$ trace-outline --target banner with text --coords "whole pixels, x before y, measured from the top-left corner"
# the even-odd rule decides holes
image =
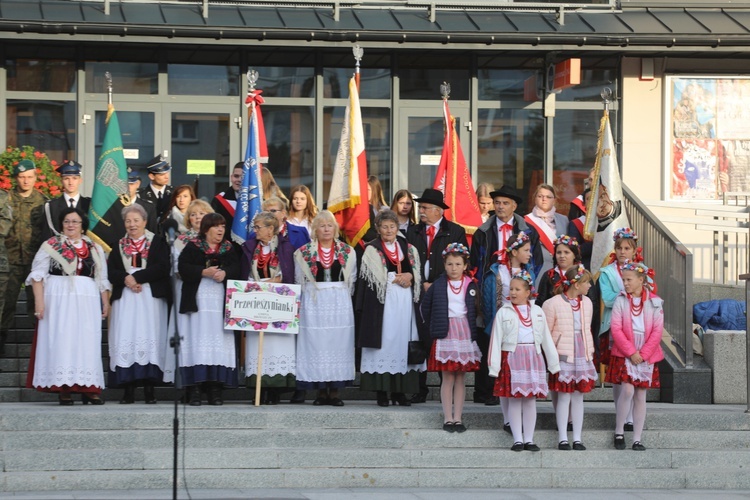
[[[233,330],[256,331],[296,334],[299,330],[299,315],[301,286],[278,283],[232,280],[228,280],[226,294],[225,321],[225,328]]]

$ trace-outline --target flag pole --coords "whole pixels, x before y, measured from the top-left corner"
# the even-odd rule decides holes
[[[355,81],[358,93],[360,89],[360,63],[363,56],[364,51],[358,44],[353,47],[353,55],[355,59]]]
[[[107,85],[108,97],[108,106],[112,106],[113,104],[113,81],[111,73],[109,71],[105,72],[105,80]]]

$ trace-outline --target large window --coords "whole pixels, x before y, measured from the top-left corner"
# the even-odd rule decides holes
[[[76,120],[75,115],[76,103],[72,101],[43,101],[7,100],[6,145],[19,146],[29,145],[47,154],[50,158],[60,162],[67,159],[76,159]]]
[[[286,195],[295,185],[302,184],[307,186],[314,192],[315,183],[314,138],[315,129],[314,124],[314,108],[305,106],[279,106],[263,105],[262,111],[265,127],[269,158],[266,166],[273,175],[277,184]]]
[[[113,89],[115,93],[132,94],[158,94],[158,63],[106,62],[87,62],[85,66],[86,70],[86,92],[93,93],[107,93],[106,71],[110,73],[113,79]]]
[[[235,66],[214,66],[183,64],[169,64],[168,69],[168,89],[170,95],[193,95],[216,96],[237,96],[239,92],[239,68]]]
[[[54,92],[75,92],[75,61],[55,60],[14,59],[6,61],[7,77],[7,91]]]

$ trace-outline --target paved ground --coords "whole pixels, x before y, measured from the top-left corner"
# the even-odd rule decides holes
[[[609,500],[702,500],[706,499],[735,500],[750,498],[750,491],[661,490],[552,490],[514,489],[510,490],[486,489],[458,489],[452,490],[438,489],[432,490],[426,489],[276,489],[242,490],[205,490],[179,491],[178,498],[195,500],[220,499],[331,500],[455,500],[462,497],[477,500],[515,499],[520,500],[573,500],[600,499],[605,496]],[[122,491],[31,492],[0,494],[0,499],[48,500],[70,500],[74,499],[91,500],[97,499],[116,500],[149,499],[172,499],[172,490],[129,490]]]

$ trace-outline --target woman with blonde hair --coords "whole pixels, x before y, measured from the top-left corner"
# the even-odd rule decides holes
[[[494,206],[493,199],[490,195],[495,189],[491,183],[483,182],[477,186],[476,194],[478,203],[480,209],[483,222],[486,222],[489,217],[494,213]]]
[[[357,272],[356,255],[352,247],[338,240],[339,226],[331,212],[324,210],[312,221],[312,241],[298,249],[294,254],[295,266],[295,282],[302,285],[300,313],[300,330],[297,336],[297,390],[318,389],[318,395],[312,404],[318,405],[344,406],[343,401],[339,397],[339,390],[355,380],[355,328],[352,298]]]
[[[557,195],[554,186],[547,184],[539,184],[536,189],[534,196],[534,206],[531,212],[524,217],[525,221],[536,230],[539,236],[539,242],[541,246],[542,262],[534,262],[534,270],[536,274],[535,285],[540,288],[540,281],[542,276],[555,266],[554,258],[555,248],[555,242],[557,238],[566,234],[568,226],[568,221],[566,217],[556,212],[555,204]]]
[[[277,184],[271,171],[265,167],[261,169],[261,183],[263,194],[263,200],[266,200],[274,195],[283,201],[285,206],[289,206],[289,201]]]
[[[291,200],[289,204],[289,212],[288,223],[305,228],[309,235],[312,236],[311,227],[312,221],[318,214],[318,210],[311,192],[307,186],[303,185],[293,187],[290,193]]]
[[[371,174],[368,178],[368,196],[373,215],[377,215],[380,211],[388,209],[388,207],[385,201],[383,190],[378,178]]]

